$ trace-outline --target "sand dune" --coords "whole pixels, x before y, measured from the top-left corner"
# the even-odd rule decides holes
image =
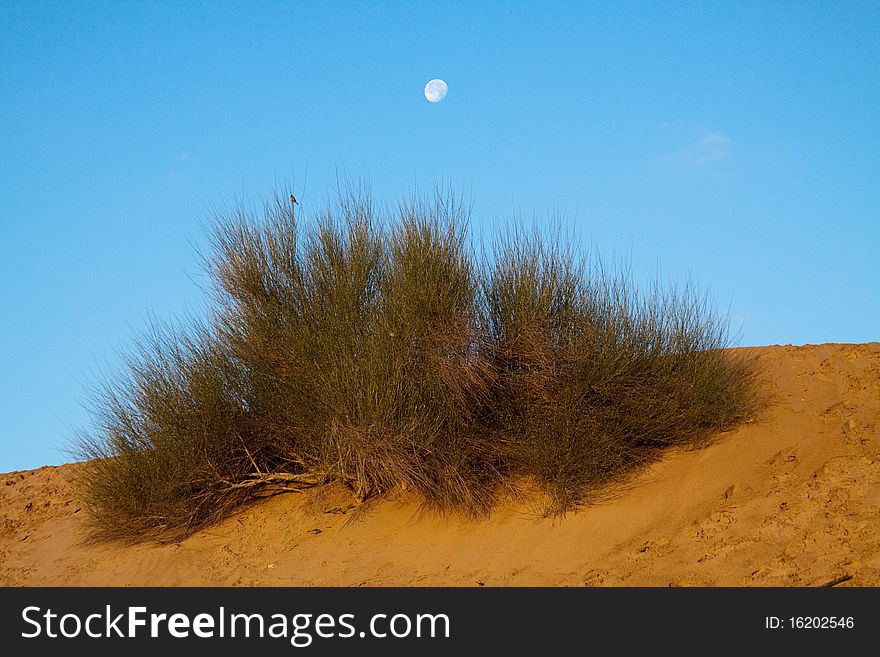
[[[746,350],[765,367],[776,400],[768,412],[701,451],[673,451],[607,501],[557,519],[543,519],[523,503],[500,508],[486,521],[467,521],[422,514],[416,502],[399,497],[357,508],[343,490],[280,495],[246,509],[229,519],[176,544],[92,544],[86,541],[88,521],[67,480],[75,464],[0,475],[0,584],[7,585],[586,585],[651,585],[818,586],[842,579],[841,586],[880,586],[880,342],[861,345],[782,346]]]

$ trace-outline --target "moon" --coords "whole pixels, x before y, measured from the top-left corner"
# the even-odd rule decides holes
[[[427,100],[432,103],[438,103],[444,99],[448,92],[448,87],[445,81],[441,79],[432,79],[425,85],[424,94]]]

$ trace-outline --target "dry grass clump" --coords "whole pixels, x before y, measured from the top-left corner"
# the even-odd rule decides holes
[[[761,399],[752,367],[729,353],[725,325],[698,294],[657,288],[645,295],[634,290],[627,275],[596,268],[573,244],[518,228],[497,240],[489,257],[477,257],[467,238],[467,210],[453,194],[438,194],[431,203],[408,198],[391,213],[380,212],[362,189],[341,193],[338,203],[304,222],[278,194],[259,218],[242,210],[217,216],[206,266],[216,286],[212,312],[206,324],[188,332],[156,330],[135,349],[124,378],[105,387],[97,397],[97,430],[80,441],[80,452],[89,459],[80,476],[81,489],[102,532],[117,537],[182,536],[256,497],[333,481],[344,481],[361,500],[403,486],[437,509],[481,516],[490,510],[502,488],[525,476],[539,483],[547,495],[546,512],[559,513],[588,501],[593,493],[671,444],[695,444],[753,414]]]

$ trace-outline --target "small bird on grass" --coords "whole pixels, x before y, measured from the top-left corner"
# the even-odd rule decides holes
[[[290,196],[290,202],[291,200],[292,204],[297,204],[298,206],[298,203],[296,199],[292,193]]]

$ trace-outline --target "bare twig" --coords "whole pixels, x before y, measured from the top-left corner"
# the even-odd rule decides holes
[[[833,587],[839,584],[843,583],[852,579],[852,576],[848,574],[845,574],[819,585],[819,587]]]
[[[257,474],[262,476],[263,473],[260,470],[256,462],[248,449],[246,443],[240,435],[238,437],[243,446],[244,450],[253,466]]]

